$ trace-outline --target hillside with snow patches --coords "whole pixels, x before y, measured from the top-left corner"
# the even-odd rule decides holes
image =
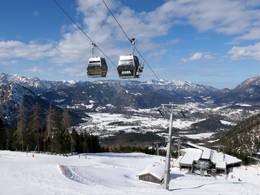
[[[258,78],[253,78],[245,82],[233,90],[221,90],[208,86],[200,85],[185,81],[172,81],[156,80],[146,81],[108,80],[88,82],[64,81],[44,81],[37,78],[31,78],[15,75],[11,75],[2,73],[0,76],[0,116],[11,126],[15,125],[19,106],[23,100],[27,110],[30,110],[32,105],[36,103],[40,104],[43,117],[51,103],[58,110],[69,109],[72,116],[72,125],[79,131],[84,130],[99,136],[103,139],[113,136],[134,134],[138,133],[146,137],[146,133],[151,133],[156,136],[149,142],[153,143],[158,137],[163,138],[167,135],[168,119],[162,117],[158,112],[159,106],[163,103],[167,103],[171,102],[175,103],[174,111],[176,113],[173,125],[175,129],[174,136],[180,136],[186,139],[211,141],[216,140],[215,135],[227,130],[242,120],[258,113],[260,109],[256,102],[250,104],[242,100],[237,102],[231,101],[222,101],[231,97],[227,94],[238,93],[238,88],[248,89],[256,88],[260,82],[257,82]],[[184,117],[179,114],[181,111],[185,113]],[[46,119],[42,117],[42,122]],[[260,102],[260,97],[257,101]]]
[[[246,194],[251,195],[256,195],[260,193],[259,172],[257,166],[239,167],[234,169],[227,178],[224,174],[216,177],[205,177],[198,175],[190,174],[175,167],[176,163],[173,161],[173,167],[171,171],[171,178],[169,191],[164,190],[162,185],[142,181],[138,180],[137,175],[143,171],[146,167],[155,163],[160,163],[164,166],[164,157],[148,155],[140,153],[112,153],[84,154],[66,157],[57,155],[35,154],[33,158],[31,153],[0,151],[0,167],[1,177],[0,184],[1,194],[23,195],[32,194],[46,195],[53,194],[76,195],[86,194],[93,195],[120,195],[127,194],[131,195],[144,194],[164,195],[168,194],[185,195],[195,194],[204,195],[212,194],[217,195],[242,195]]]

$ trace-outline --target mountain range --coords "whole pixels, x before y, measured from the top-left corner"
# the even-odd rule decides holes
[[[181,104],[191,102],[197,102],[210,105],[221,105],[227,103],[247,103],[259,105],[260,101],[260,77],[254,77],[245,81],[233,89],[217,89],[213,87],[204,85],[196,84],[186,81],[166,81],[162,80],[158,81],[153,80],[149,81],[123,80],[103,80],[90,82],[88,81],[47,81],[36,78],[29,78],[21,76],[2,73],[0,75],[0,114],[8,124],[12,124],[16,118],[18,108],[22,101],[29,107],[37,101],[45,111],[50,104],[60,109],[68,108],[73,112],[83,116],[86,111],[95,112],[116,112],[120,113],[129,108],[139,109],[140,108],[150,108],[157,107],[164,103],[172,102],[176,104]]]

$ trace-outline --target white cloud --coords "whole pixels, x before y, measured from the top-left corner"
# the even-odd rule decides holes
[[[12,65],[17,63],[17,60],[2,60],[1,58],[0,63],[0,65],[7,65],[5,66],[9,65]]]
[[[24,43],[19,41],[0,41],[0,59],[4,59],[5,60],[19,58],[31,60],[36,60],[47,57],[50,57],[54,55],[53,50],[53,45],[51,44],[39,44],[32,42],[28,43]]]
[[[82,77],[86,75],[86,72],[82,70],[85,70],[85,67],[83,66],[75,66],[73,67],[67,67],[61,70],[63,71],[60,71],[64,74],[71,76]]]
[[[182,62],[185,63],[193,61],[204,60],[209,60],[214,58],[214,57],[213,55],[209,53],[195,52],[191,54],[189,58],[186,58],[182,59]]]
[[[35,66],[26,70],[29,72],[34,73],[39,73],[43,72],[43,69],[37,66]]]
[[[209,30],[221,33],[234,35],[235,34],[246,33],[256,22],[260,20],[258,10],[256,10],[254,6],[246,4],[247,1],[243,0],[234,1],[232,0],[220,0],[216,1],[200,0],[178,0],[176,1],[171,1],[172,7],[172,11],[174,11],[176,16],[178,16],[183,19],[185,17],[188,23],[189,23],[201,31],[207,31]]]
[[[260,37],[260,24],[259,26],[251,29],[245,34],[241,36],[240,35],[240,39],[245,40],[256,40],[258,39],[259,41]]]
[[[130,36],[137,38],[137,45],[148,57],[165,55],[167,52],[167,48],[171,46],[169,39],[163,43],[154,40],[158,38],[167,35],[169,31],[177,23],[190,24],[200,31],[212,31],[223,34],[234,35],[241,39],[253,40],[259,38],[260,20],[260,12],[255,8],[260,5],[258,0],[251,1],[243,0],[220,0],[216,1],[200,0],[174,0],[163,1],[162,5],[153,10],[138,12],[124,5],[120,1],[114,0],[106,0],[113,12]],[[54,43],[46,43],[42,44],[33,42],[26,43],[18,41],[0,41],[0,60],[5,61],[17,59],[36,60],[43,59],[47,59],[54,63],[61,64],[72,64],[75,66],[86,63],[90,55],[90,42],[72,25],[62,29],[61,39]],[[105,52],[109,56],[113,58],[115,63],[117,60],[117,56],[131,51],[129,44],[113,19],[106,9],[101,0],[77,0],[77,11],[80,16],[83,16],[82,21],[79,21],[81,26]],[[214,57],[209,53],[195,52],[188,58],[182,60],[185,62],[206,59],[211,59]],[[176,44],[176,40],[172,40],[172,44]],[[98,52],[97,55],[102,55]]]
[[[192,55],[190,58],[191,61],[199,60],[203,58],[203,54],[201,52],[197,52],[193,54]]]
[[[251,59],[260,60],[260,42],[257,43],[252,45],[246,46],[237,46],[232,48],[228,53],[231,58],[232,59],[236,60],[241,59]]]

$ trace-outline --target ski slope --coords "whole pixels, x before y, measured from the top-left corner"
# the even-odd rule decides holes
[[[257,167],[253,166],[236,168],[230,177],[220,176],[216,178],[210,177],[203,177],[196,175],[192,175],[181,172],[177,168],[173,168],[171,174],[172,179],[170,185],[170,191],[164,190],[161,185],[139,181],[136,175],[141,172],[152,163],[159,162],[163,163],[162,157],[148,155],[140,153],[132,153],[128,154],[114,153],[88,154],[79,156],[77,155],[68,157],[42,154],[36,154],[33,159],[31,153],[28,154],[20,152],[0,151],[0,195],[33,195],[37,194],[42,195],[56,194],[69,195],[93,195],[109,194],[112,195],[118,194],[143,195],[150,194],[155,195],[166,194],[183,195],[194,194],[199,195],[214,194],[218,195],[230,194],[234,195],[245,194],[256,195],[260,194],[260,176],[257,175]],[[239,177],[241,181],[237,181]]]

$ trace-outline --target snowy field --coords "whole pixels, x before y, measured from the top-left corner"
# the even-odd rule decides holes
[[[164,162],[162,157],[147,155],[139,153],[124,154],[108,153],[82,155],[81,157],[77,156],[66,157],[43,154],[36,154],[33,159],[31,154],[22,153],[18,152],[0,151],[0,171],[1,175],[0,182],[0,195],[33,195],[37,194],[42,195],[56,194],[69,195],[90,195],[94,194],[99,195],[104,194],[117,195],[127,194],[138,195],[151,194],[158,195],[163,194],[186,195],[190,194],[203,195],[213,194],[218,195],[222,194],[239,195],[260,195],[260,176],[257,175],[257,167],[252,166],[248,167],[242,167],[234,169],[233,177],[226,178],[225,176],[220,176],[216,178],[210,177],[203,177],[196,175],[192,175],[181,172],[177,168],[173,168],[171,174],[172,178],[169,191],[164,190],[161,185],[139,181],[136,175],[142,171],[147,166],[155,162]],[[237,181],[239,177],[241,181]]]
[[[110,136],[119,131],[144,133],[147,132],[156,132],[168,128],[169,123],[168,119],[152,117],[153,116],[131,115],[120,114],[110,113],[86,113],[92,118],[85,123],[84,123],[79,126],[79,129],[84,130],[93,134],[103,137]],[[173,121],[173,127],[180,129],[184,129],[189,128],[192,124],[200,122],[206,119],[191,119],[187,120],[181,119],[177,119]]]

